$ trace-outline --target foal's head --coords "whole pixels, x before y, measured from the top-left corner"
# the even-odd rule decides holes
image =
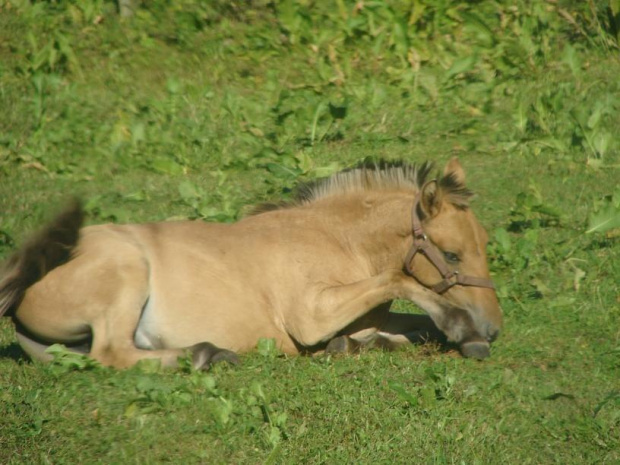
[[[490,280],[486,254],[488,235],[469,208],[468,201],[472,194],[465,186],[465,173],[458,160],[454,159],[447,164],[443,176],[436,180],[428,181],[421,187],[417,205],[414,210],[414,230],[417,216],[419,228],[412,251],[422,252],[413,254],[409,266],[412,274],[420,283],[441,293],[448,299],[469,311],[480,335],[492,341],[496,338],[502,325],[502,312]]]

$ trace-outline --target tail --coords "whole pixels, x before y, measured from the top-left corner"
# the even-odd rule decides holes
[[[0,271],[0,316],[10,316],[21,301],[28,287],[40,280],[49,272],[69,260],[78,240],[80,228],[84,218],[84,214],[80,201],[74,200],[65,211],[56,217],[51,223],[28,242],[16,253],[9,259]]]

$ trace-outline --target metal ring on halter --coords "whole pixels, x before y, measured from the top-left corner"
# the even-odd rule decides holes
[[[418,209],[421,199],[421,193],[417,194],[412,210],[412,226],[413,244],[406,257],[405,262],[405,269],[411,276],[417,279],[413,272],[412,263],[413,259],[418,252],[422,253],[440,273],[442,279],[439,283],[427,287],[440,294],[446,291],[455,285],[481,287],[483,288],[496,289],[491,279],[462,275],[456,270],[450,270],[437,251],[433,247],[428,240],[428,236],[424,232],[422,226],[422,222],[418,214]]]

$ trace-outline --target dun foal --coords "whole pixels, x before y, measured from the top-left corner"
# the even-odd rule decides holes
[[[178,357],[191,350],[196,368],[204,368],[219,360],[236,361],[236,353],[253,349],[259,338],[274,338],[282,351],[289,353],[322,350],[346,350],[372,341],[390,345],[408,343],[419,328],[420,317],[388,312],[393,299],[407,299],[428,313],[434,324],[469,357],[486,358],[502,324],[502,315],[488,272],[485,251],[487,235],[468,206],[471,193],[465,186],[464,170],[454,158],[438,179],[429,179],[430,165],[387,164],[344,171],[304,189],[296,201],[259,212],[231,225],[190,221],[126,225],[105,224],[81,228],[83,213],[78,205],[67,210],[9,260],[0,278],[0,314],[11,316],[16,324],[18,341],[31,358],[50,360],[44,349],[57,342],[85,352],[105,365],[124,368],[146,358],[159,358],[165,366],[176,366]]]

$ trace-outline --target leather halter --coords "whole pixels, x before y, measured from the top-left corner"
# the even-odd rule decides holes
[[[460,273],[455,270],[450,270],[441,256],[426,235],[422,227],[422,223],[418,214],[418,209],[421,199],[421,191],[416,197],[412,211],[412,222],[413,244],[407,255],[405,262],[405,267],[408,273],[413,277],[417,279],[413,272],[412,265],[413,259],[418,252],[424,255],[438,271],[443,279],[438,283],[428,287],[438,294],[442,294],[455,285],[480,287],[492,289],[495,289],[493,282],[489,279],[458,274]]]

